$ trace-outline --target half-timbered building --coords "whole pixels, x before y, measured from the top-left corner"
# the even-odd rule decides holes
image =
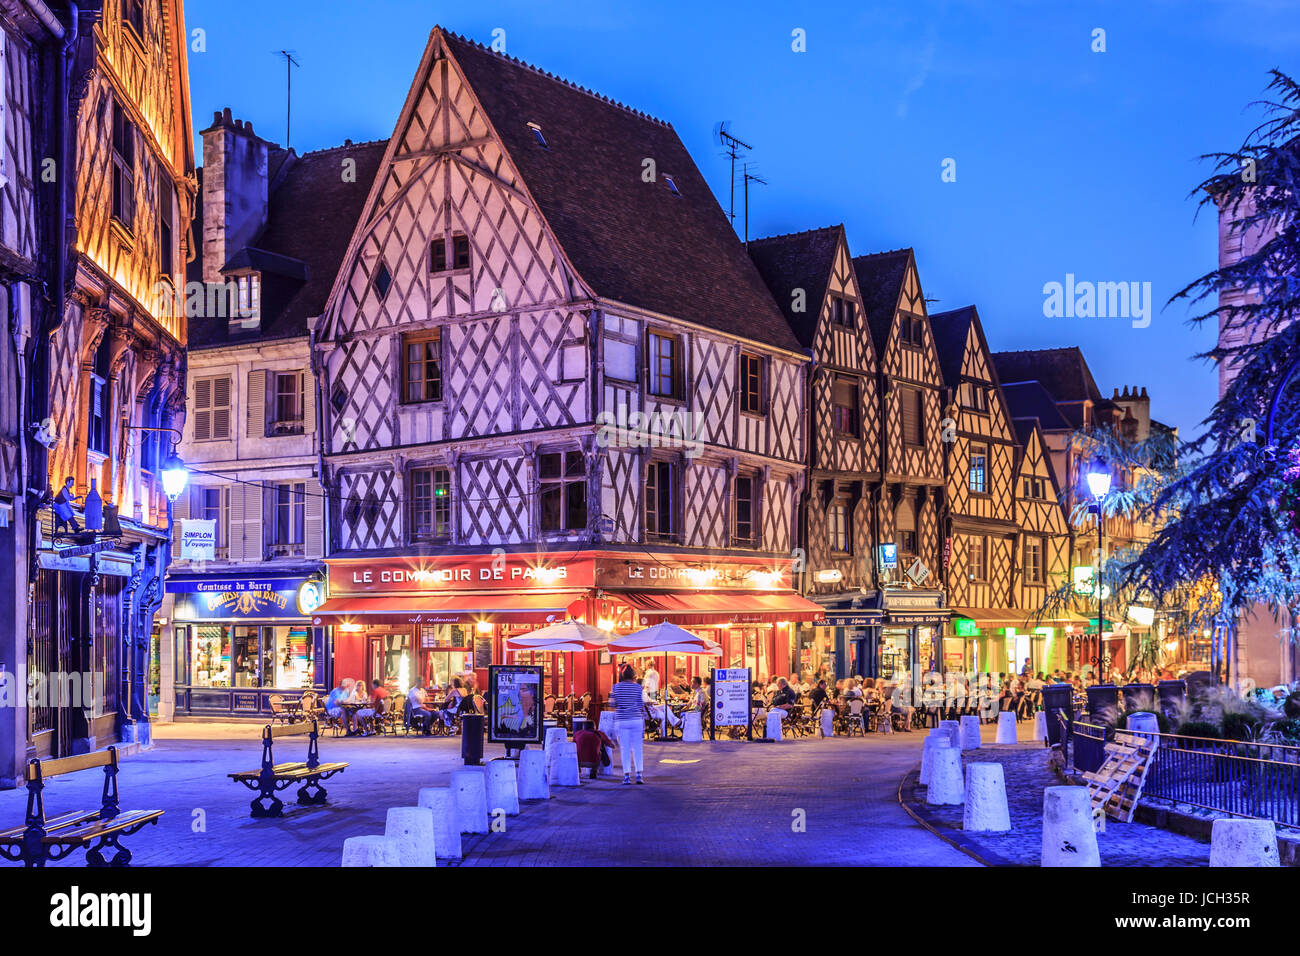
[[[316,616],[335,627],[335,673],[397,682],[446,679],[506,658],[503,640],[518,630],[573,615],[623,631],[663,619],[694,625],[722,643],[725,661],[766,674],[788,671],[789,623],[820,612],[793,593],[789,574],[804,461],[803,398],[807,357],[671,125],[436,28],[429,41],[327,302],[315,340],[330,521],[329,599]],[[551,690],[599,686],[586,658],[566,678],[553,654],[544,658]]]
[[[794,650],[801,670],[834,678],[856,672],[858,644],[854,640],[866,621],[875,621],[879,615],[865,609],[864,591],[876,588],[874,549],[876,513],[880,480],[880,402],[877,390],[879,367],[842,225],[750,241],[748,250],[800,343],[813,357],[804,405],[808,448],[808,475],[800,512],[800,541],[806,552],[800,583],[802,592],[827,609],[826,622],[805,624],[797,629]]]
[[[1017,531],[1014,487],[1016,458],[1015,435],[976,307],[968,306],[929,317],[945,384],[945,416],[949,432],[942,444],[946,473],[946,490],[940,524],[943,552],[942,578],[953,617],[944,636],[940,665],[956,671],[981,669],[980,642],[966,642],[976,630],[985,635],[1015,633],[1024,616],[1014,607]]]
[[[937,659],[941,629],[948,617],[938,573],[940,562],[939,520],[943,505],[945,470],[941,444],[943,436],[942,392],[944,384],[913,251],[909,248],[854,258],[853,264],[879,366],[881,491],[876,506],[877,541],[882,549],[874,605],[884,613],[878,630],[869,630],[863,649],[863,672],[888,678],[928,672]]]
[[[328,651],[325,630],[312,624],[311,614],[324,590],[325,498],[320,481],[315,377],[312,369],[309,328],[319,318],[387,142],[352,144],[298,155],[262,138],[226,108],[202,131],[203,159],[193,229],[202,238],[187,278],[196,306],[189,320],[187,412],[181,453],[193,476],[174,506],[176,555],[167,579],[160,716],[266,717],[275,695],[292,700],[306,691],[326,692]],[[178,547],[187,528],[213,533],[210,552],[195,559]]]
[[[70,163],[59,171],[60,203],[68,215],[66,285],[57,289],[56,318],[44,331],[48,338],[48,387],[33,414],[47,436],[49,492],[58,494],[70,479],[77,527],[102,508],[107,532],[115,515],[122,532],[95,544],[93,553],[78,553],[50,510],[42,511],[28,666],[34,676],[75,675],[82,689],[76,700],[53,694],[27,712],[34,753],[63,754],[95,748],[107,739],[148,739],[148,662],[159,641],[153,618],[162,596],[168,504],[162,488],[161,467],[175,445],[169,431],[183,422],[185,316],[177,298],[193,245],[188,226],[195,189],[183,8],[180,0],[105,0],[80,6],[77,18],[62,22],[73,56],[70,84],[55,112],[70,123]]]

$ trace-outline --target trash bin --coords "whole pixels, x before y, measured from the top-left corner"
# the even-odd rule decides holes
[[[1064,745],[1064,738],[1070,734],[1073,722],[1073,686],[1068,683],[1056,683],[1043,686],[1042,692],[1042,705],[1046,715],[1048,746]]]
[[[1090,722],[1112,728],[1116,725],[1118,718],[1118,688],[1113,684],[1098,684],[1086,689],[1088,704],[1088,711],[1091,718]]]
[[[1146,711],[1155,709],[1155,685],[1144,683],[1132,683],[1124,685],[1120,688],[1123,694],[1125,710],[1130,712],[1136,710]]]
[[[1156,687],[1159,709],[1170,721],[1174,721],[1181,710],[1187,695],[1187,682],[1183,680],[1160,680]]]
[[[477,766],[482,764],[484,749],[484,736],[485,720],[482,714],[468,714],[461,717],[462,755],[465,766]]]

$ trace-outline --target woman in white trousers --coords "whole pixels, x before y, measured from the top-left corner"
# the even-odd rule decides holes
[[[643,784],[644,763],[643,758],[643,744],[645,729],[645,715],[642,686],[635,681],[635,673],[630,665],[625,665],[620,674],[620,680],[611,690],[611,701],[615,707],[614,727],[623,766],[623,785],[631,784],[634,772],[636,784]]]

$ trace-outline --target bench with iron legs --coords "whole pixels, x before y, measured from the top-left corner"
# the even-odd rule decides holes
[[[250,803],[252,818],[277,817],[282,814],[283,803],[275,793],[295,784],[301,784],[297,794],[297,803],[304,805],[319,805],[327,803],[327,791],[319,782],[349,767],[347,762],[321,763],[319,759],[318,743],[319,735],[317,720],[313,719],[290,725],[268,725],[264,727],[262,737],[262,763],[259,769],[228,774],[230,778],[259,793]],[[273,742],[276,737],[309,733],[308,753],[306,762],[290,762],[275,764],[273,754]]]
[[[0,832],[0,856],[13,861],[21,861],[28,867],[42,867],[49,861],[62,859],[76,849],[85,847],[87,866],[127,866],[133,855],[120,844],[120,839],[156,822],[164,814],[162,810],[121,811],[119,805],[117,749],[110,747],[106,750],[66,758],[47,760],[33,759],[29,761],[26,773],[28,795],[25,825]],[[100,809],[67,813],[52,819],[47,818],[44,805],[45,779],[96,767],[105,769]]]

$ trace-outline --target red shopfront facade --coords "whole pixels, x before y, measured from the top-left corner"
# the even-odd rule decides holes
[[[616,551],[565,552],[327,559],[328,599],[315,613],[315,622],[333,628],[332,682],[348,677],[381,681],[400,691],[414,683],[446,685],[452,677],[473,673],[480,688],[485,688],[490,663],[538,663],[546,669],[548,694],[609,692],[617,662],[607,651],[568,655],[505,651],[505,638],[573,618],[622,635],[661,621],[670,621],[717,642],[724,650],[723,660],[683,657],[654,661],[665,680],[706,674],[711,666],[752,667],[756,678],[791,674],[791,640],[794,622],[820,620],[824,611],[789,588],[789,568],[771,560],[704,556],[699,558]]]

